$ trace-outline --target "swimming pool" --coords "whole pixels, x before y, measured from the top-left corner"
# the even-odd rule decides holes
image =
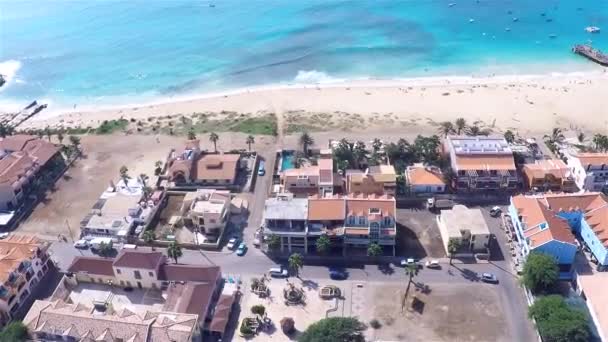
[[[294,151],[282,151],[281,158],[281,171],[282,171],[295,168],[295,164],[294,162],[295,156],[293,152]]]

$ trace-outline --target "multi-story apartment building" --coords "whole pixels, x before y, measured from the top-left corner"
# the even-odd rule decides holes
[[[344,253],[349,249],[366,248],[371,243],[377,243],[394,253],[396,230],[395,216],[396,210],[396,203],[394,197],[383,195],[352,194],[345,196],[322,197],[317,195],[306,198],[295,198],[290,194],[282,194],[275,198],[267,199],[264,214],[264,234],[268,236],[275,235],[280,237],[281,241],[280,249],[284,252],[297,252],[308,253],[314,250],[315,243],[319,236],[326,235],[334,241],[333,246],[343,248]]]
[[[600,193],[586,193],[584,194],[550,194],[531,196],[519,195],[511,198],[511,204],[509,208],[509,214],[521,250],[524,257],[533,250],[553,255],[559,264],[562,278],[570,278],[578,246],[575,236],[580,236],[582,246],[591,253],[591,259],[597,263],[599,271],[608,269],[608,210],[608,199]]]
[[[571,170],[576,183],[579,189],[589,191],[604,191],[608,190],[608,153],[582,153],[570,154],[566,152],[567,164]]]
[[[282,171],[280,177],[283,192],[293,193],[295,197],[305,198],[311,195],[330,196],[334,193],[334,180],[335,176],[333,168],[333,160],[329,158],[322,158],[318,160],[318,165],[314,165],[297,168],[293,168]]]
[[[524,164],[522,172],[524,177],[525,184],[528,189],[535,189],[543,191],[558,191],[571,192],[576,191],[576,183],[573,174],[566,164],[562,160],[556,159],[551,160],[538,160],[533,163]]]
[[[32,236],[20,235],[11,235],[0,242],[0,326],[3,326],[9,322],[17,311],[33,292],[49,269],[48,244],[43,242]]]
[[[51,143],[34,136],[26,135],[14,135],[0,139],[0,210],[12,210],[17,209],[27,193],[32,190],[41,170],[54,163],[60,166],[64,166],[64,161],[59,148]]]
[[[514,160],[513,153],[505,139],[500,137],[473,136],[475,137],[447,136],[444,147],[450,158],[451,167],[454,173],[453,186],[459,191],[494,191],[498,190],[505,191],[514,190],[518,187],[519,181]]]
[[[379,165],[377,166],[372,166],[364,171],[358,170],[346,170],[345,175],[345,187],[346,193],[360,193],[369,195],[373,194],[380,195],[387,194],[385,195],[395,196],[396,190],[396,173],[394,167],[391,165]]]

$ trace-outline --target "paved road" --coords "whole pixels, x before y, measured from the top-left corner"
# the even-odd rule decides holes
[[[423,269],[414,280],[427,285],[458,283],[479,282],[478,273],[491,272],[497,276],[500,284],[491,286],[498,286],[502,306],[506,316],[506,323],[517,341],[534,341],[536,337],[531,324],[527,317],[527,305],[517,277],[513,272],[505,234],[500,227],[500,220],[488,216],[489,207],[483,209],[491,231],[496,237],[492,254],[496,260],[489,263],[464,264],[456,260],[453,266],[449,265],[447,259],[442,259],[442,270]],[[249,223],[242,233],[250,248],[245,257],[238,257],[233,252],[226,250],[218,252],[205,252],[193,250],[183,250],[183,257],[178,261],[188,264],[213,264],[221,267],[224,275],[238,275],[245,279],[252,277],[259,277],[277,263],[252,246],[253,234],[260,224],[267,190],[271,180],[269,176],[263,176],[257,180],[255,193],[251,194]],[[349,282],[405,282],[407,278],[403,268],[390,265],[362,265],[354,264],[343,269],[349,273]],[[82,255],[92,255],[89,250],[77,250],[68,243],[57,242],[53,244],[51,253],[59,268],[65,271],[75,256]],[[328,279],[328,266],[305,265],[301,273],[301,278],[313,281]],[[270,168],[273,162],[267,162]],[[271,160],[269,155],[267,161]]]

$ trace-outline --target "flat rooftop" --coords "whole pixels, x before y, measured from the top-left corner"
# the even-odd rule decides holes
[[[470,137],[464,136],[449,136],[446,140],[450,148],[453,149],[456,154],[473,155],[478,154],[489,154],[500,155],[502,154],[511,155],[512,151],[505,139],[502,137],[480,136],[474,136]]]
[[[472,235],[489,235],[490,233],[486,222],[480,209],[470,209],[463,205],[455,205],[451,210],[441,210],[441,220],[444,222],[450,236],[459,237],[461,236],[461,231],[466,230],[470,231]]]
[[[275,198],[267,199],[265,203],[264,216],[265,219],[280,220],[306,220],[308,215],[308,199],[298,198],[293,198],[292,196],[280,195]]]
[[[159,312],[163,311],[165,301],[160,290],[146,289],[139,289],[135,288],[131,291],[127,292],[121,287],[114,287],[104,284],[89,283],[81,282],[76,287],[72,288],[69,297],[72,302],[83,304],[89,307],[93,307],[95,302],[110,302],[115,311],[120,311],[127,309],[143,316],[146,311],[150,311]]]

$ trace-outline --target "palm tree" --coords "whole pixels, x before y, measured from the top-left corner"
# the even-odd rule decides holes
[[[153,230],[149,230],[145,231],[142,237],[145,243],[150,244],[155,240],[155,235]]]
[[[477,136],[482,135],[482,130],[477,125],[473,125],[466,128],[465,133],[466,135],[471,136]]]
[[[255,143],[255,140],[253,136],[251,135],[250,135],[246,138],[246,142],[248,146],[248,150],[251,151],[251,145]]]
[[[299,142],[305,155],[308,156],[308,151],[310,146],[314,144],[314,140],[307,132],[303,132],[301,136],[300,137]]]
[[[555,127],[557,128],[553,128],[551,135],[545,135],[544,137],[546,141],[552,144],[561,143],[565,138],[565,137],[561,128]]]
[[[577,139],[581,145],[584,141],[586,137],[584,133],[585,132],[579,132],[579,134],[577,135]]]
[[[372,140],[372,148],[374,153],[379,153],[379,152],[382,148],[383,147],[383,143],[380,139],[376,138]]]
[[[59,130],[57,134],[57,138],[60,144],[63,144],[64,136],[63,131],[61,130]]]
[[[509,143],[513,143],[515,139],[515,135],[514,134],[511,130],[507,130],[506,132],[505,130],[504,136],[505,140]]]
[[[130,176],[128,174],[128,168],[124,165],[120,167],[119,174],[120,177],[123,181],[126,188],[128,185],[128,181],[130,178]]]
[[[299,277],[299,272],[302,267],[303,267],[303,259],[301,254],[297,253],[292,253],[294,254],[291,254],[288,260],[289,268],[295,273],[296,277],[300,278]]]
[[[367,152],[365,144],[361,141],[357,141],[354,146],[353,151],[353,155],[355,163],[355,167],[359,169],[361,162],[362,162],[367,159]]]
[[[193,127],[190,127],[190,128],[187,133],[188,140],[194,140],[196,139],[196,135]]]
[[[211,141],[214,145],[214,151],[217,152],[217,141],[219,140],[219,136],[214,132],[211,132],[209,137],[209,141]]]
[[[15,129],[11,126],[0,123],[0,137],[5,138],[5,137],[13,134],[14,130]]]
[[[440,123],[438,129],[438,133],[443,136],[446,137],[450,134],[452,134],[456,131],[453,124],[452,123],[448,121],[445,121]]]
[[[461,244],[460,240],[454,239],[450,239],[448,245],[448,250],[450,259],[449,260],[450,265],[452,264],[452,260],[455,253],[456,254],[459,250],[461,248]]]
[[[155,162],[155,175],[158,176],[162,173],[162,168],[163,162],[159,160]]]
[[[44,129],[44,134],[46,135],[49,142],[50,142],[52,136],[52,132],[48,126]]]
[[[418,265],[414,263],[410,264],[408,264],[405,269],[406,276],[408,277],[408,283],[405,294],[406,298],[409,292],[410,286],[413,282],[413,278],[417,275],[418,275],[419,269]]]
[[[167,253],[170,258],[174,259],[174,260],[176,264],[178,263],[178,259],[183,255],[181,248],[176,242],[172,242],[168,247],[167,249]]]
[[[467,126],[466,120],[463,118],[457,118],[455,122],[455,126],[457,135],[461,135],[465,130]]]
[[[377,243],[371,243],[370,245],[369,243],[368,249],[367,251],[369,256],[374,257],[381,256],[383,251],[381,246]]]
[[[146,182],[149,177],[145,174],[143,173],[139,175],[139,179],[144,188],[146,187]]]
[[[70,135],[69,138],[71,145],[77,150],[78,150],[80,143],[80,137],[72,135]]]
[[[594,135],[593,140],[592,140],[596,150],[599,151],[606,151],[608,148],[608,136],[599,133]]]
[[[318,254],[325,254],[330,251],[331,246],[331,242],[329,238],[325,235],[322,235],[317,239],[316,244],[316,249]]]
[[[267,239],[267,245],[270,250],[274,251],[278,250],[281,246],[281,239],[279,236],[275,235],[270,235]]]

